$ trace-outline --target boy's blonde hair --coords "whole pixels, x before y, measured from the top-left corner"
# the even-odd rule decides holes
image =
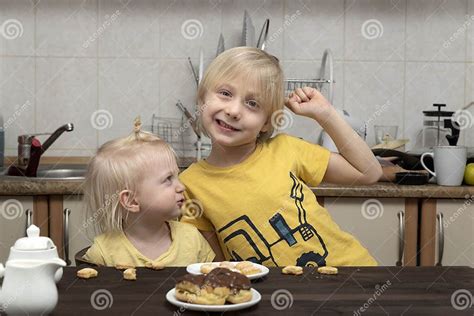
[[[135,196],[139,185],[145,176],[147,171],[154,167],[154,162],[158,162],[162,165],[166,165],[177,169],[176,154],[170,145],[155,135],[138,129],[128,136],[110,141],[101,146],[90,162],[87,171],[84,192],[85,205],[87,209],[88,218],[86,224],[93,224],[98,232],[117,231],[123,231],[123,221],[126,217],[127,211],[121,204],[119,200],[119,195],[122,190],[131,190],[130,200]]]
[[[256,85],[260,94],[260,102],[270,119],[273,113],[284,108],[283,74],[277,58],[260,49],[251,47],[237,47],[228,50],[220,54],[208,67],[198,88],[197,95],[197,103],[201,109],[204,106],[206,94],[210,91],[212,91],[219,85],[228,81],[244,76],[245,81],[250,85]],[[272,122],[269,126],[269,130],[260,134],[257,140],[261,142],[266,140],[272,136],[275,127]],[[198,125],[204,134],[208,136],[199,115]]]

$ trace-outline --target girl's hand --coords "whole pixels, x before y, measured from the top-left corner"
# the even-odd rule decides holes
[[[301,88],[297,88],[294,92],[290,93],[289,98],[285,99],[285,104],[293,113],[311,118],[318,120],[324,119],[329,114],[330,110],[334,109],[330,103],[326,99],[318,90],[310,87],[305,87]]]

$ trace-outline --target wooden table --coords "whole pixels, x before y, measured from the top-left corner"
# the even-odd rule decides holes
[[[361,315],[473,315],[474,306],[467,307],[465,298],[470,298],[470,304],[474,293],[474,269],[467,267],[377,267],[363,268],[345,267],[339,269],[339,275],[321,275],[309,268],[305,268],[305,274],[301,276],[282,275],[279,268],[272,268],[266,277],[253,283],[253,287],[262,294],[262,301],[254,307],[237,312],[249,315],[325,315],[334,314]],[[123,281],[121,272],[112,268],[99,268],[99,277],[88,280],[77,279],[75,275],[77,268],[67,266],[64,275],[58,286],[60,300],[53,315],[89,314],[140,315],[146,314],[161,315],[193,315],[198,313],[181,309],[170,304],[165,299],[165,293],[174,286],[176,278],[186,273],[184,268],[168,268],[159,272],[142,268],[137,271],[138,281]],[[238,313],[227,312],[226,316]]]

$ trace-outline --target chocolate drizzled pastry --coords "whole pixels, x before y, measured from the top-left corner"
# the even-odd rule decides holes
[[[228,287],[232,290],[234,289],[239,290],[243,289],[248,290],[251,286],[250,280],[245,276],[237,272],[232,271],[226,268],[214,268],[206,277],[205,283],[206,282],[213,286],[224,286]]]
[[[178,279],[175,289],[175,295],[178,300],[196,304],[215,305],[220,305],[226,302],[235,304],[250,301],[252,297],[250,280],[244,275],[230,270],[226,268],[216,268],[206,275],[196,275],[188,274]]]

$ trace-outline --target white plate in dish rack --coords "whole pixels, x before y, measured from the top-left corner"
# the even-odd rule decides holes
[[[240,310],[250,307],[258,303],[261,299],[261,294],[257,291],[255,289],[251,288],[252,295],[252,299],[247,302],[235,304],[215,305],[205,305],[188,303],[180,301],[176,298],[175,293],[175,287],[167,292],[166,297],[167,301],[174,305],[178,307],[182,307],[188,310],[203,311],[216,312],[220,312]]]
[[[219,266],[220,262],[210,262],[208,263],[197,263],[188,265],[186,269],[188,273],[196,275],[198,275],[202,274],[200,270],[202,264],[212,264],[218,266]],[[246,276],[251,280],[260,278],[268,274],[270,270],[266,267],[262,265],[255,263],[253,263],[254,266],[258,268],[262,272],[258,273],[249,275]],[[232,262],[235,266],[235,264],[240,263],[238,262]]]

